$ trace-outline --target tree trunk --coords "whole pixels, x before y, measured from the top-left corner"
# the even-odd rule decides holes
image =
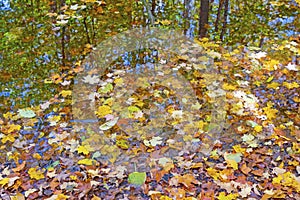
[[[209,0],[201,0],[200,12],[199,23],[199,29],[198,34],[199,32],[199,38],[202,38],[207,36],[208,19],[209,15]]]
[[[156,3],[156,0],[152,0],[152,2],[151,11],[153,16],[157,16],[155,14]]]
[[[225,0],[224,5],[224,12],[223,25],[222,30],[220,36],[221,41],[223,41],[226,30],[227,23],[227,19],[229,10],[229,0]]]
[[[184,11],[183,15],[184,25],[184,34],[186,34],[189,26],[188,23],[189,23],[188,20],[188,8],[189,0],[184,0]]]
[[[223,6],[224,0],[219,0],[219,4],[218,8],[217,15],[215,23],[215,32],[218,32],[218,28],[221,14],[221,11]]]

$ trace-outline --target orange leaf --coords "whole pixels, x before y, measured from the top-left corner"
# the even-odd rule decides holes
[[[23,161],[22,164],[21,164],[15,168],[11,169],[15,172],[18,172],[22,170],[22,168],[23,170],[26,164],[26,161]]]

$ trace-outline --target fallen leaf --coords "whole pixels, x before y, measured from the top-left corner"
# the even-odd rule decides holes
[[[145,183],[146,179],[146,173],[144,172],[133,172],[129,174],[128,178],[128,182],[132,184],[139,185],[143,185]]]
[[[29,173],[30,178],[38,180],[45,178],[43,173],[42,171],[37,169],[39,167],[34,167],[36,168],[30,168],[28,171],[28,175]]]

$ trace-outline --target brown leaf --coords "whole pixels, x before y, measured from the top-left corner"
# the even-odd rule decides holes
[[[250,173],[252,173],[257,176],[262,176],[264,172],[264,170],[262,169],[257,169],[259,170],[254,170]]]
[[[173,177],[176,178],[178,183],[180,183],[184,185],[185,187],[189,188],[193,186],[193,184],[199,184],[201,183],[197,180],[196,180],[194,176],[190,174],[188,174],[181,176],[180,175],[178,176]]]
[[[247,167],[248,166],[244,163],[241,167],[241,171],[246,175],[251,171],[251,168]]]
[[[26,161],[23,161],[22,164],[21,164],[15,168],[11,169],[15,172],[18,172],[22,170],[25,166],[26,165]]]

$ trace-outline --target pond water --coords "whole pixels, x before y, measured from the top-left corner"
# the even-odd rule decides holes
[[[59,92],[59,84],[50,83],[49,79],[52,79],[55,74],[65,75],[92,50],[92,46],[96,46],[97,44],[105,39],[128,29],[153,23],[153,19],[157,21],[170,15],[173,11],[171,6],[181,2],[174,1],[171,5],[167,5],[162,1],[157,2],[157,5],[152,12],[151,6],[141,2],[135,3],[123,1],[114,2],[108,1],[101,3],[88,3],[84,5],[80,5],[76,4],[67,6],[67,2],[61,5],[54,1],[52,5],[45,2],[33,2],[11,1],[2,0],[1,3],[1,23],[0,27],[2,40],[0,55],[1,62],[0,69],[1,75],[0,79],[1,83],[0,94],[1,101],[6,103],[0,107],[2,111],[35,105],[47,101],[50,97]],[[173,16],[178,20],[178,24],[173,24],[179,27],[183,25],[182,15],[192,15],[193,9],[189,9],[185,14],[180,6]],[[190,26],[186,28],[187,35],[192,37],[195,26],[195,21],[189,21]],[[155,26],[167,26],[172,22],[166,20],[162,23],[155,24]],[[193,1],[190,1],[190,8],[192,8]]]
[[[1,0],[0,3],[0,10],[10,10],[10,1],[8,0]]]
[[[192,88],[197,86],[189,82],[201,78],[199,74],[195,77],[195,65],[199,68],[198,73],[207,74],[209,67],[213,63],[208,63],[200,46],[193,47],[192,43],[185,46],[177,46],[181,35],[187,40],[193,41],[196,20],[191,16],[195,14],[194,1],[190,1],[189,10],[183,10],[181,6],[173,6],[184,3],[175,1],[167,4],[159,1],[153,11],[145,1],[136,3],[121,1],[92,2],[83,4],[61,5],[55,1],[51,3],[41,2],[14,2],[3,1],[1,25],[1,66],[0,109],[2,118],[23,108],[32,108],[37,115],[31,119],[16,119],[18,124],[23,125],[20,135],[13,146],[5,148],[4,154],[29,143],[35,143],[35,147],[29,151],[45,156],[56,149],[51,144],[58,139],[58,130],[72,132],[74,138],[79,138],[102,153],[102,159],[134,163],[131,159],[144,159],[150,155],[143,154],[137,156],[129,146],[137,146],[144,142],[155,142],[150,138],[156,138],[158,144],[180,141],[182,146],[186,141],[193,142],[199,147],[200,140],[189,141],[187,131],[191,134],[197,132],[195,123],[201,119],[213,122],[211,127],[205,127],[213,132],[219,124],[210,119],[215,109],[206,93],[208,88]],[[124,43],[133,42],[132,47],[124,49],[119,41],[112,41],[125,31],[140,27],[147,27],[139,29],[152,34],[137,35],[135,30],[125,37]],[[150,45],[143,46],[143,43],[136,43],[137,38],[147,40],[143,37],[149,37]],[[108,116],[102,116],[103,110],[96,109],[112,106]],[[84,103],[76,106],[76,95],[82,96]],[[94,106],[89,113],[86,100],[93,100]],[[77,86],[82,79],[95,86]],[[96,55],[92,62],[97,62],[98,69],[86,61]],[[165,152],[171,157],[180,151],[175,148],[172,152]],[[171,26],[178,28],[179,32],[167,32]],[[157,31],[158,26],[170,35],[164,35]],[[165,19],[171,16],[177,21],[172,25],[170,20]],[[105,149],[117,144],[111,151]],[[117,48],[109,53],[109,47]],[[103,130],[99,134],[99,125]],[[96,140],[101,134],[101,140]],[[185,51],[185,55],[178,55]],[[98,136],[91,134],[96,132]]]

